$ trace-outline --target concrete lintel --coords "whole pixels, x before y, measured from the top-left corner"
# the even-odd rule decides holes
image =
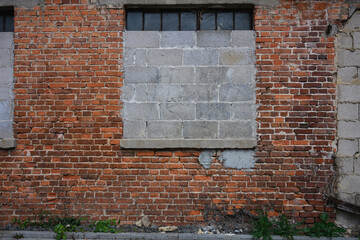
[[[257,6],[275,7],[279,4],[279,0],[199,0],[195,1],[191,0],[98,0],[98,3],[102,4],[115,6],[132,5],[191,5],[212,4],[216,5],[227,4],[249,4]]]
[[[16,139],[0,139],[0,149],[4,149],[15,148],[16,146]]]
[[[37,5],[42,5],[44,4],[44,0],[1,0],[0,3],[0,7],[3,6],[9,6],[22,7],[26,7],[31,8]]]
[[[180,149],[178,148],[185,149],[248,149],[256,147],[257,142],[253,139],[184,139],[123,139],[120,141],[120,145],[122,148],[129,149]]]

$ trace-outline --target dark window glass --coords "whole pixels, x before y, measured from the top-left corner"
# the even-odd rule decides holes
[[[248,12],[236,12],[235,15],[235,30],[251,30],[252,26],[251,25],[251,14]]]
[[[185,31],[196,31],[197,29],[197,18],[195,13],[191,12],[182,12],[181,15],[181,26],[180,30]]]
[[[13,32],[14,30],[14,16],[6,16],[5,19],[5,32]]]
[[[203,13],[200,20],[200,30],[215,30],[215,13]]]
[[[143,27],[143,21],[142,16],[143,18],[143,13],[141,12],[128,12],[127,15],[127,30],[139,31],[143,30],[142,25]]]
[[[6,7],[4,8],[0,8],[0,32],[13,32],[14,30],[14,10],[11,8]]]
[[[252,30],[252,14],[250,10],[245,10],[215,9],[210,8],[206,10],[198,8],[190,9],[185,9],[182,11],[178,11],[175,9],[158,9],[160,8],[150,9],[147,8],[143,10],[135,9],[131,10],[127,13],[126,24],[126,30],[141,31],[141,30],[150,31],[185,31],[208,30]],[[13,26],[13,22],[9,24]]]
[[[162,15],[162,30],[165,31],[178,31],[179,29],[179,13],[175,12],[164,12]]]
[[[149,31],[160,31],[161,29],[161,14],[159,13],[145,13],[144,16],[144,30]]]
[[[233,30],[233,23],[234,21],[233,16],[233,12],[219,12],[217,15],[217,30]]]

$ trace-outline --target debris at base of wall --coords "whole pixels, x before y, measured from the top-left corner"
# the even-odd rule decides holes
[[[162,232],[172,232],[177,230],[177,227],[175,226],[168,226],[164,227],[159,227],[159,231]]]
[[[247,149],[245,150],[229,150],[221,151],[207,150],[202,152],[199,157],[199,162],[205,169],[209,169],[214,159],[216,158],[222,163],[224,167],[228,168],[241,169],[250,170],[255,166],[254,150],[251,150]]]
[[[150,220],[149,220],[148,216],[145,216],[134,224],[138,227],[144,227],[148,228],[151,224]]]

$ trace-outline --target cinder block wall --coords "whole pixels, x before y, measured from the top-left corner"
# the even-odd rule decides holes
[[[143,214],[149,216],[152,222],[158,225],[171,224],[175,225],[205,223],[214,217],[218,220],[225,214],[235,215],[238,209],[245,208],[251,210],[268,208],[270,215],[283,211],[287,215],[312,224],[322,211],[326,211],[334,218],[334,208],[325,204],[324,192],[329,186],[334,172],[332,155],[335,151],[334,144],[336,133],[336,85],[334,77],[334,37],[327,35],[328,24],[340,24],[340,20],[347,19],[349,5],[343,1],[282,1],[274,6],[256,6],[254,15],[256,36],[256,81],[257,127],[256,163],[252,171],[234,170],[225,167],[215,159],[207,170],[197,161],[201,151],[183,149],[159,150],[120,150],[120,141],[123,137],[122,106],[121,98],[128,93],[123,90],[124,38],[124,9],[105,5],[89,4],[88,0],[45,0],[43,5],[15,7],[14,62],[15,81],[14,100],[14,135],[18,143],[15,150],[0,150],[0,225],[8,224],[13,217],[29,218],[42,210],[48,210],[56,214],[87,215],[96,219],[120,218],[123,223],[133,223]]]

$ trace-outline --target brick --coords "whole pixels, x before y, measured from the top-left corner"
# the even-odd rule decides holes
[[[196,106],[196,119],[201,120],[228,120],[230,119],[231,105],[230,103],[197,103]]]
[[[165,31],[161,32],[161,42],[160,46],[163,47],[190,47],[194,47],[195,45],[195,32],[189,31]]]
[[[218,123],[213,121],[184,121],[183,124],[183,136],[185,139],[190,138],[195,139],[201,139],[208,138],[212,139],[217,137],[218,127]]]
[[[182,138],[182,122],[180,121],[148,121],[147,124],[147,138],[158,139],[166,138],[167,139],[173,139]]]
[[[220,101],[227,101],[231,102],[242,101],[247,101],[254,100],[255,96],[255,90],[253,85],[227,84],[222,84],[220,87],[219,93],[219,97]]]
[[[356,77],[357,79],[357,68],[355,67],[345,67],[343,68],[338,68],[338,81],[347,83],[351,83]]]
[[[230,36],[231,31],[198,31],[197,33],[196,31],[197,45],[199,47],[229,47],[230,43],[231,35]]]
[[[156,48],[160,46],[160,37],[159,32],[151,31],[126,31],[125,34],[125,47],[130,48]]]
[[[187,103],[161,103],[160,106],[160,118],[164,120],[195,120],[195,104]]]
[[[254,122],[250,121],[222,121],[220,122],[219,123],[219,137],[222,138],[226,139],[230,138],[234,139],[245,138],[254,138],[256,133],[255,130]]]
[[[129,120],[158,120],[159,118],[159,113],[157,104],[153,103],[124,103],[124,107],[122,115],[124,119]]]
[[[161,83],[194,83],[195,76],[193,67],[160,67],[160,79]]]
[[[196,49],[192,50],[188,49],[184,49],[184,59],[183,61],[184,65],[199,66],[206,66],[210,65],[213,66],[218,64],[218,57],[219,55],[218,50],[214,49]]]
[[[234,47],[250,48],[255,49],[255,38],[256,36],[255,31],[249,30],[244,30],[240,31],[231,31],[231,46]]]
[[[182,65],[182,50],[178,49],[149,49],[148,52],[147,61],[150,67],[151,66],[177,66]]]
[[[339,104],[338,107],[338,119],[341,120],[359,120],[359,105],[357,104]]]
[[[254,53],[252,50],[236,49],[228,49],[224,48],[226,49],[221,49],[219,55],[220,53],[219,61],[220,65],[244,65],[253,64],[254,62]]]
[[[145,134],[146,128],[146,122],[145,120],[141,121],[133,121],[125,120],[124,123],[124,131],[123,138],[130,138],[141,139],[146,137],[146,132]]]
[[[154,67],[127,67],[129,68],[125,68],[124,75],[125,80],[123,80],[127,83],[158,83],[159,81],[159,73],[158,68]]]

